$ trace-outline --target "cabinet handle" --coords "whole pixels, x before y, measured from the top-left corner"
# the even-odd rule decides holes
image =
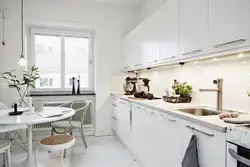
[[[176,56],[172,56],[172,57],[161,59],[164,60],[168,60],[176,58]]]
[[[155,63],[159,61],[157,60],[155,60],[153,61],[147,63]]]
[[[238,39],[240,40],[236,40],[223,43],[213,46],[215,48],[219,48],[223,46],[232,44],[242,42],[242,43],[246,42],[246,39]]]
[[[184,56],[186,56],[197,53],[202,52],[202,50],[193,50],[195,51],[188,52],[181,54]]]
[[[113,118],[116,122],[117,119],[114,117]]]
[[[130,68],[131,67],[127,66],[125,67],[123,68],[126,69]]]
[[[143,64],[136,64],[133,66],[141,66]]]
[[[145,108],[144,111],[144,112],[148,114],[152,114],[151,115],[155,113],[151,111],[147,111]]]
[[[117,98],[115,97],[113,97],[113,100],[117,100]]]
[[[118,102],[121,104],[127,104],[121,101]]]
[[[208,136],[211,137],[216,136],[213,134],[211,134],[200,130],[190,126],[191,125],[186,125],[186,128],[191,129],[193,131],[195,131]]]
[[[134,106],[138,109],[140,109],[142,107],[136,106]]]
[[[117,107],[117,105],[115,104],[112,105],[115,107]]]
[[[113,129],[111,130],[115,133],[117,132]]]
[[[176,120],[170,119],[168,117],[168,121],[173,122],[178,122]]]
[[[161,115],[163,117],[168,118],[166,119],[170,122],[177,122],[177,120],[172,119],[165,117],[167,116]]]

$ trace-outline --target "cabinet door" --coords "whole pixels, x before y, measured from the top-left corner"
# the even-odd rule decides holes
[[[118,105],[118,98],[114,97],[112,97],[112,104],[111,102],[112,108],[112,120],[111,118],[112,123],[111,121],[112,126],[112,130],[116,133],[117,129],[117,119]]]
[[[195,134],[197,140],[197,144],[199,160],[200,167],[210,167],[214,166],[219,167],[225,167],[226,165],[226,144],[225,133],[219,132],[202,126],[194,124],[190,124],[190,125],[186,127],[192,132]],[[189,129],[192,128],[193,130]]]
[[[157,129],[159,130],[154,129],[158,132],[158,135],[156,135],[158,139],[159,140],[155,143],[155,147],[157,147],[157,152],[158,152],[156,157],[157,159],[156,163],[159,163],[155,166],[162,167],[170,166],[173,167],[181,167],[180,158],[179,154],[181,150],[180,149],[180,139],[179,135],[181,132],[179,128],[179,120],[175,117],[171,116],[167,114],[160,113],[160,117],[161,117],[158,121],[159,126]]]
[[[184,58],[198,56],[206,53],[211,52],[211,48],[209,40],[209,22],[208,18],[209,12],[209,0],[180,0],[180,7],[179,11],[180,15],[180,52],[181,58]]]
[[[178,0],[171,0],[166,2],[164,6],[161,8],[157,14],[159,16],[155,19],[156,23],[156,28],[155,32],[157,37],[157,41],[159,42],[159,48],[160,60],[163,61],[170,61],[178,58],[179,53],[178,48],[178,36],[179,38],[178,31],[179,26],[178,15]]]
[[[117,129],[116,132],[119,138],[128,146],[130,145],[130,108],[128,102],[124,101],[120,99],[119,98],[118,102],[116,122],[117,127],[115,128]]]
[[[156,29],[158,25],[155,22],[155,15],[153,15],[145,20],[145,21],[141,23],[140,27],[141,31],[141,43],[140,45],[142,53],[142,61],[143,65],[149,65],[155,63],[159,60],[159,44],[156,37]]]
[[[136,156],[137,160],[138,158],[144,165],[144,159],[145,147],[143,142],[146,140],[144,137],[145,136],[144,127],[145,122],[144,117],[143,107],[139,105],[135,104],[133,104],[132,107],[132,122],[131,139],[131,149]]]
[[[250,36],[250,0],[210,0],[210,29],[212,46],[214,47],[214,51],[218,51],[232,49],[248,45],[250,44],[249,38]]]

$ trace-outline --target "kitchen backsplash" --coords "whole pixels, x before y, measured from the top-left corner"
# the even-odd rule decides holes
[[[165,95],[165,90],[172,87],[175,78],[180,82],[184,82],[186,81],[193,86],[193,91],[192,96],[193,98],[192,103],[199,104],[208,104],[216,106],[216,98],[217,94],[214,92],[199,92],[199,88],[216,88],[216,84],[215,86],[212,81],[218,78],[223,78],[224,80],[223,102],[224,108],[238,109],[246,112],[250,112],[250,97],[247,96],[247,91],[250,90],[250,54],[246,53],[244,58],[238,58],[231,60],[225,60],[221,61],[217,60],[212,60],[209,62],[196,62],[190,63],[182,67],[178,67],[166,68],[163,67],[149,71],[143,71],[139,72],[138,77],[146,77],[150,79],[151,93],[154,93],[156,95],[161,96]],[[114,93],[123,92],[122,85],[126,76],[131,75],[133,76],[133,74],[122,74],[113,77],[112,84],[112,89]]]

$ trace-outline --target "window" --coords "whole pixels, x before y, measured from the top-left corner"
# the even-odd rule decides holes
[[[36,89],[39,90],[71,90],[73,83],[73,76],[75,79],[75,83],[77,86],[77,81],[80,80],[81,90],[93,91],[93,69],[92,64],[93,60],[92,51],[92,32],[70,31],[53,30],[45,29],[41,29],[31,28],[31,46],[32,46],[30,55],[35,55],[29,57],[29,62],[36,65],[40,70],[40,79],[36,83]]]

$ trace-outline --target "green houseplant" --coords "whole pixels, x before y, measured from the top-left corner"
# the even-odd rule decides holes
[[[17,75],[17,70],[14,70],[2,73],[2,76],[8,84],[8,87],[11,88],[15,88],[17,91],[18,95],[19,95],[21,100],[19,105],[20,107],[23,103],[28,106],[24,99],[28,92],[30,88],[35,88],[35,81],[40,78],[39,72],[39,68],[34,66],[31,67],[26,70],[22,70],[20,75],[19,73],[18,75],[21,76],[21,79],[18,79]]]
[[[191,92],[192,94],[193,87],[186,82],[182,82],[184,83],[179,83],[174,86],[174,91],[175,89],[176,94],[178,94],[182,97],[190,97]]]

